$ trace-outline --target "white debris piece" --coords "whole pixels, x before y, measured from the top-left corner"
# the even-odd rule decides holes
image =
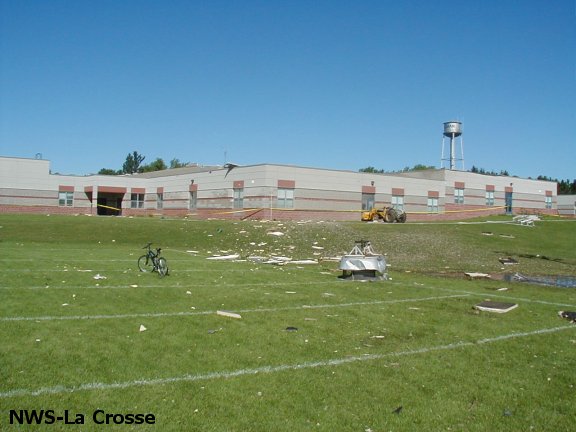
[[[92,278],[96,280],[106,279],[108,278],[104,276],[99,274],[97,274]]]
[[[139,328],[139,331],[142,332],[147,330],[147,328],[143,325],[141,324]]]
[[[214,256],[208,257],[205,259],[212,260],[234,260],[239,258],[241,256],[237,254],[230,254],[232,255]]]
[[[237,319],[241,319],[241,315],[233,312],[228,311],[218,310],[217,313],[217,315],[233,318]]]
[[[317,260],[307,259],[305,260],[295,260],[288,262],[291,264],[301,264],[299,265],[306,264],[318,264],[318,262]]]
[[[479,279],[490,278],[490,276],[489,274],[474,272],[466,272],[465,275],[468,279]]]
[[[279,236],[283,236],[286,235],[282,232],[278,231],[272,231],[267,233],[268,235]]]

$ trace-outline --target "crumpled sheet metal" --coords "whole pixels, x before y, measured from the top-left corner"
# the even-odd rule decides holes
[[[387,265],[386,261],[383,255],[368,256],[358,255],[346,255],[341,258],[339,269],[347,271],[351,271],[374,270],[381,274],[385,274]]]

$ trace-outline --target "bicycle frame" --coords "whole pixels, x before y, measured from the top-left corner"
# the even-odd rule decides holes
[[[145,271],[157,272],[162,277],[168,273],[168,269],[167,264],[165,259],[160,257],[161,252],[161,248],[156,248],[155,252],[151,247],[152,243],[148,243],[148,244],[142,248],[147,250],[146,254],[142,256],[138,259],[138,266],[141,272],[147,272]],[[151,269],[148,267],[151,265]]]

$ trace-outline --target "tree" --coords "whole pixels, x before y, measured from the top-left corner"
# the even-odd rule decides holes
[[[167,169],[167,167],[164,161],[160,158],[155,158],[157,159],[149,164],[141,166],[138,170],[138,172],[150,172],[159,171]]]
[[[401,170],[397,171],[388,171],[388,173],[403,172],[415,171],[432,169],[436,169],[436,167],[434,166],[429,166],[421,164],[417,164],[411,168],[407,166]],[[359,172],[372,173],[377,173],[381,174],[386,173],[386,171],[382,169],[377,169],[371,166],[365,168],[359,169]]]
[[[410,171],[418,171],[431,169],[435,169],[435,166],[429,166],[422,164],[417,164],[413,166],[415,167],[409,168],[410,167],[405,167],[403,171],[405,172]]]
[[[175,158],[170,161],[170,169],[186,167],[189,164],[187,163],[180,162],[180,160],[176,158]]]
[[[383,169],[379,170],[371,166],[365,168],[359,169],[359,172],[372,173],[384,173],[384,171]]]
[[[122,171],[118,171],[113,169],[106,168],[102,168],[98,173],[100,175],[115,175],[122,174]]]
[[[128,155],[123,165],[122,173],[127,174],[133,174],[139,171],[141,165],[145,158],[146,157],[141,155],[136,151],[134,151]]]

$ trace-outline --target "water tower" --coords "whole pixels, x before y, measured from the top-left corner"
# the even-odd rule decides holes
[[[441,168],[444,168],[444,161],[449,161],[449,169],[453,170],[457,169],[457,162],[459,161],[461,166],[461,170],[464,170],[463,142],[462,135],[462,123],[457,121],[444,122],[444,129],[442,143],[442,149]],[[450,150],[449,157],[445,157],[445,147],[446,139],[449,139]],[[461,149],[458,158],[457,151],[457,146]]]

